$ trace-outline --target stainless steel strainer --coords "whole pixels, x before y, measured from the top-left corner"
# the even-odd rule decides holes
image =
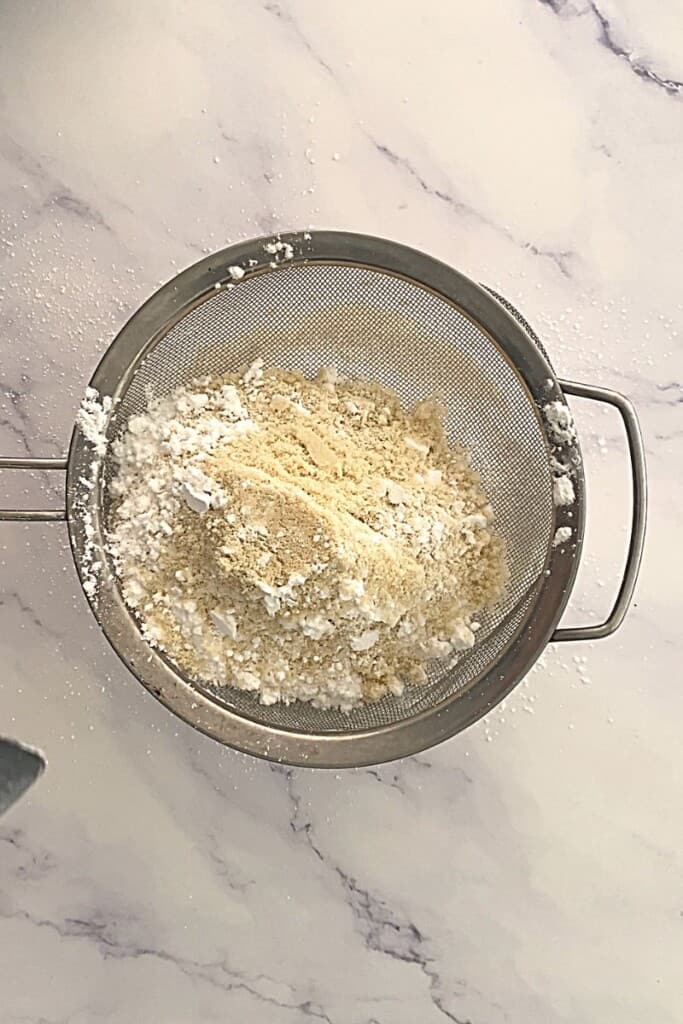
[[[193,683],[143,639],[134,616],[126,608],[113,575],[104,573],[92,608],[109,642],[142,684],[184,720],[223,743],[271,760],[321,767],[357,766],[407,756],[457,733],[487,713],[522,679],[549,641],[592,639],[609,635],[623,619],[635,585],[644,540],[646,493],[644,457],[636,415],[625,397],[606,390],[557,380],[542,346],[524,320],[506,302],[444,264],[410,248],[368,236],[333,232],[281,236],[285,247],[274,254],[265,249],[271,238],[236,245],[196,263],[159,290],[129,321],[105,353],[90,384],[114,401],[106,432],[110,441],[122,432],[130,416],[145,409],[151,394],[162,395],[200,375],[235,371],[259,356],[268,364],[314,374],[319,367],[334,363],[342,373],[374,379],[394,389],[405,403],[437,395],[448,409],[446,428],[451,441],[470,449],[496,513],[497,526],[506,543],[511,577],[510,589],[497,609],[483,618],[476,645],[452,663],[433,664],[428,686],[408,688],[402,698],[389,697],[346,714],[304,704],[262,706],[252,694]],[[557,629],[577,571],[584,530],[584,481],[578,445],[561,454],[574,460],[575,503],[562,509],[553,505],[551,459],[554,446],[540,409],[567,394],[609,403],[621,412],[628,438],[633,480],[632,530],[624,575],[614,607],[605,622],[581,628]],[[0,468],[67,469],[66,512],[3,512],[2,519],[67,519],[74,558],[82,579],[86,573],[86,514],[92,525],[92,543],[102,549],[110,510],[108,485],[114,466],[105,455],[93,490],[83,488],[94,454],[78,428],[74,428],[68,460],[2,459]],[[572,528],[571,544],[552,547],[556,529],[565,524]],[[243,267],[245,276],[233,286],[229,267]]]

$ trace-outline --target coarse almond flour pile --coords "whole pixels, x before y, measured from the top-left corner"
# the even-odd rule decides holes
[[[425,401],[404,412],[395,395],[373,383],[337,378],[334,369],[322,370],[314,381],[280,369],[265,371],[260,360],[241,376],[201,379],[163,399],[152,401],[146,414],[132,418],[113,452],[119,469],[111,485],[116,503],[107,541],[127,604],[136,612],[147,640],[160,648],[192,679],[258,692],[261,702],[308,700],[317,706],[348,708],[425,680],[425,663],[473,645],[477,613],[497,602],[506,583],[507,571],[501,542],[492,529],[492,510],[466,455],[447,446],[439,406]]]

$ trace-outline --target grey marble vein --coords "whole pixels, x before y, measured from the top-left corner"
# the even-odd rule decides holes
[[[376,151],[393,165],[401,169],[417,182],[422,191],[444,203],[458,215],[475,221],[502,235],[516,246],[520,246],[534,255],[552,262],[564,277],[571,278],[571,262],[576,259],[576,254],[569,250],[554,251],[540,247],[533,243],[519,240],[513,233],[497,224],[448,191],[431,185],[428,181],[413,165],[407,158],[396,153],[386,145],[368,136]]]
[[[683,89],[683,81],[667,77],[659,72],[646,60],[635,57],[634,50],[619,42],[618,33],[611,20],[602,11],[595,0],[588,0],[587,10],[591,12],[597,22],[599,30],[598,42],[618,59],[625,61],[634,74],[645,82],[657,86],[673,97],[680,94]],[[577,12],[573,7],[570,0],[536,0],[541,4],[548,7],[557,14],[572,16],[580,16],[584,14],[583,9]]]
[[[656,85],[672,95],[678,95],[683,89],[683,81],[668,78],[660,74],[645,61],[635,58],[633,51],[620,44],[616,38],[616,34],[611,22],[602,12],[594,0],[590,0],[589,5],[598,22],[600,29],[600,41],[603,46],[618,58],[625,60],[635,75],[647,82]]]
[[[274,979],[265,974],[249,977],[232,968],[225,961],[207,962],[193,960],[176,955],[162,948],[131,943],[119,936],[117,929],[119,922],[106,913],[93,908],[86,918],[66,916],[60,920],[43,918],[20,909],[7,911],[0,908],[0,921],[25,921],[35,929],[52,931],[64,941],[83,941],[95,947],[102,959],[129,960],[151,959],[167,965],[197,983],[214,988],[227,995],[238,992],[244,993],[256,1003],[300,1012],[304,1017],[335,1024],[320,1006],[309,1000],[281,1000],[259,989],[259,985],[272,986]]]
[[[24,828],[23,829],[0,825],[0,852],[3,847],[18,859],[16,865],[11,864],[7,856],[1,860],[2,870],[7,878],[11,873],[20,883],[33,882],[43,879],[47,874],[56,870],[60,864],[54,853],[31,842]]]
[[[671,406],[675,406],[683,403],[683,385],[677,382],[672,381],[664,384],[656,384],[657,389],[661,394],[662,401],[666,404]]]
[[[0,156],[23,172],[44,195],[41,205],[36,209],[56,207],[68,215],[73,215],[86,222],[111,232],[111,229],[100,212],[73,191],[67,184],[62,181],[45,165],[44,161],[36,157],[11,136],[0,133]]]
[[[9,408],[10,415],[0,416],[0,425],[5,426],[19,440],[26,454],[31,454],[33,442],[30,435],[33,428],[30,415],[27,406],[27,400],[30,389],[30,382],[26,379],[22,392],[9,385],[4,381],[0,381],[0,396]]]
[[[463,214],[483,220],[481,216],[463,201],[459,200],[448,191],[432,186],[420,172],[416,169],[408,158],[395,152],[385,144],[380,142],[371,136],[367,136],[377,152],[395,166],[404,170],[411,178],[415,180],[423,192],[440,200],[452,208],[458,213]]]
[[[456,992],[451,982],[447,989],[439,969],[440,957],[433,953],[429,938],[397,908],[392,907],[380,896],[362,887],[354,876],[348,873],[321,848],[316,838],[313,821],[302,815],[300,798],[296,791],[296,778],[293,770],[280,766],[273,766],[274,771],[285,779],[288,798],[292,807],[290,826],[295,835],[301,836],[318,861],[337,878],[344,895],[344,901],[353,916],[358,931],[367,949],[404,964],[418,967],[427,980],[430,998],[440,1015],[456,1024],[478,1024],[467,1017],[458,1016],[447,1004],[464,996],[468,989],[467,983],[458,980]]]
[[[20,443],[27,455],[31,455],[31,443],[26,432],[8,417],[0,416],[0,425],[10,432]]]
[[[48,196],[45,201],[47,206],[54,206],[67,213],[72,214],[88,223],[104,228],[107,232],[112,230],[105,221],[100,212],[68,188],[63,187]]]
[[[61,635],[45,622],[30,603],[26,601],[18,591],[14,590],[4,590],[0,592],[0,607],[4,607],[12,603],[37,629],[43,631],[49,636],[56,640],[62,640]]]
[[[275,17],[289,29],[298,41],[302,43],[306,51],[316,64],[325,71],[327,75],[334,78],[334,72],[330,66],[314,48],[302,30],[299,23],[289,10],[284,9],[283,4],[274,0],[268,0],[263,6],[264,10]]]

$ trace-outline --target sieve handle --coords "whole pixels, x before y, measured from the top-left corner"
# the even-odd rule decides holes
[[[621,624],[630,604],[638,575],[643,552],[646,526],[647,502],[647,484],[645,458],[641,431],[635,411],[628,399],[619,393],[608,389],[560,380],[560,386],[565,393],[581,398],[607,403],[616,408],[622,417],[627,437],[632,477],[632,512],[631,531],[624,573],[612,610],[604,622],[583,627],[558,628],[551,638],[551,642],[574,640],[589,640],[600,639],[613,633]]]
[[[4,469],[66,471],[67,465],[67,458],[22,458],[0,457],[0,470]],[[4,509],[0,508],[0,521],[66,521],[66,509],[42,510],[30,510]]]

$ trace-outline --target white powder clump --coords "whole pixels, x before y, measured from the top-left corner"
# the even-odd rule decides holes
[[[568,526],[561,526],[556,531],[553,540],[553,547],[557,547],[567,543],[570,539],[572,535],[572,528]]]
[[[571,478],[567,475],[556,477],[553,482],[553,498],[555,506],[567,506],[572,504],[575,499],[575,490]]]
[[[571,412],[567,405],[559,401],[554,401],[545,405],[543,411],[552,435],[557,443],[564,444],[571,444],[576,438],[576,433]]]
[[[553,503],[560,507],[571,505],[575,500],[575,490],[571,476],[578,457],[574,444],[576,440],[576,432],[571,411],[564,402],[554,401],[543,406],[543,414],[549,429],[550,437],[554,444],[554,453],[551,457],[550,464],[553,480]],[[569,449],[568,457],[564,453]]]
[[[102,459],[106,452],[108,445],[106,431],[113,404],[111,396],[101,396],[97,390],[89,386],[86,390],[76,417],[77,426],[92,449],[93,456],[86,473],[78,482],[74,507],[82,519],[84,534],[81,569],[83,590],[91,601],[96,600],[100,574],[104,565],[103,553],[99,549],[95,539],[92,504],[93,497]]]
[[[92,387],[88,387],[77,414],[77,423],[86,440],[92,445],[96,456],[104,455],[106,448],[106,427],[112,407],[112,400],[110,396],[104,396],[100,399],[98,391]]]
[[[289,243],[276,239],[275,241],[267,243],[264,246],[265,251],[277,259],[281,258],[285,260],[291,260],[294,255],[294,251],[293,246]]]
[[[371,383],[341,379],[333,368],[324,368],[314,381],[293,373],[266,369],[258,359],[242,375],[198,380],[165,398],[152,401],[145,415],[133,417],[112,452],[118,468],[110,487],[115,506],[107,543],[126,603],[135,611],[147,642],[160,648],[193,680],[254,691],[264,704],[307,700],[318,706],[348,709],[426,680],[426,666],[432,658],[452,658],[475,643],[476,616],[499,600],[508,576],[502,543],[493,529],[493,512],[466,455],[447,446],[438,405],[423,402],[406,412],[395,395]]]

